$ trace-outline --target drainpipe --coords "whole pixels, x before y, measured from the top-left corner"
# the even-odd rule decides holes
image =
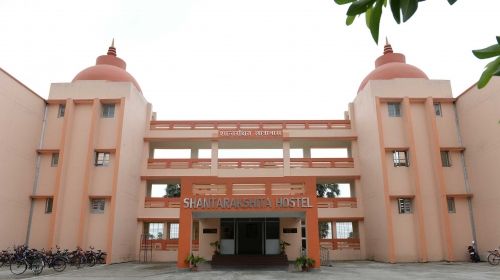
[[[33,195],[36,195],[36,192],[39,185],[39,175],[40,169],[41,155],[37,154],[36,164],[35,169],[35,174],[32,192]],[[26,236],[25,241],[25,245],[28,246],[31,229],[34,207],[34,199],[31,199],[30,211],[29,216]],[[43,142],[45,133],[46,123],[47,117],[48,105],[46,102],[45,106],[43,119],[42,124],[42,129],[39,144],[39,149],[43,149]]]
[[[472,235],[473,239],[472,244],[477,251],[478,246],[475,221],[473,213],[472,200],[468,196],[467,201],[469,212],[469,217],[471,225]],[[463,171],[465,186],[466,193],[471,193],[471,189],[465,159],[464,152],[461,152],[460,155]],[[459,121],[458,113],[456,105],[456,100],[453,104],[453,107],[455,115],[455,119],[457,130],[457,136],[460,146],[463,146]]]

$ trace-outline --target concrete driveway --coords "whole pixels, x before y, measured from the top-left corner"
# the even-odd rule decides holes
[[[90,280],[139,279],[184,279],[188,280],[195,279],[203,280],[214,279],[220,280],[241,279],[253,280],[258,279],[299,279],[303,280],[310,279],[318,280],[323,279],[378,279],[383,280],[396,279],[400,280],[429,279],[472,279],[476,280],[485,279],[500,279],[500,266],[492,266],[487,263],[433,263],[389,264],[364,261],[358,262],[335,262],[332,267],[323,267],[319,270],[306,273],[296,272],[292,265],[288,270],[280,269],[242,270],[212,270],[208,264],[203,264],[197,273],[177,269],[173,263],[150,264],[128,263],[100,266],[92,268],[74,269],[68,269],[61,273],[55,273],[51,270],[45,270],[40,276],[35,277],[28,271],[23,276],[13,276],[7,267],[0,268],[0,279],[19,279],[30,278],[64,280],[69,279]]]

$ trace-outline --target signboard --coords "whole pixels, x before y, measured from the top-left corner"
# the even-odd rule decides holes
[[[311,208],[310,197],[283,197],[261,198],[263,197],[255,198],[228,198],[198,197],[192,198],[188,197],[183,199],[182,207],[189,209],[248,209],[265,208],[263,209],[282,208],[284,209],[289,208]]]
[[[218,137],[223,138],[257,138],[261,137],[264,138],[283,137],[283,130],[281,129],[270,129],[248,130],[241,130],[243,129],[235,130],[226,129],[222,130],[218,130]]]

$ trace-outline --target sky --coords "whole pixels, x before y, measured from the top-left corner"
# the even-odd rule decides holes
[[[407,63],[420,67],[431,79],[451,80],[453,95],[457,96],[477,81],[487,61],[477,60],[470,51],[495,44],[495,36],[500,35],[500,0],[458,0],[455,5],[449,6],[446,0],[431,0],[420,2],[418,11],[410,21],[399,26],[395,23],[389,10],[385,10],[382,19],[379,45],[374,44],[363,18],[358,18],[352,26],[345,26],[345,13],[348,6],[338,6],[331,0],[215,0],[109,1],[101,0],[69,1],[1,0],[0,5],[0,66],[42,97],[48,98],[51,83],[70,82],[78,72],[94,64],[97,56],[105,54],[113,37],[119,56],[127,62],[127,71],[133,75],[141,86],[144,95],[162,120],[287,120],[309,119],[313,120],[342,119],[349,102],[355,98],[359,84],[374,67],[374,60],[382,54],[384,38],[388,36],[394,51],[406,54]]]

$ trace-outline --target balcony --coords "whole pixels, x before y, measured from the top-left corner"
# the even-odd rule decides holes
[[[217,175],[221,177],[238,176],[266,177],[273,176],[277,177],[288,176],[339,176],[346,177],[359,176],[359,171],[355,166],[353,158],[309,158],[291,159],[288,165],[283,158],[266,159],[220,159],[213,161],[210,159],[149,159],[147,167],[144,176],[150,177],[159,176],[210,176]],[[213,162],[218,163],[214,169]]]
[[[357,199],[354,197],[347,197],[345,198],[318,198],[317,201],[317,208],[357,208]]]
[[[235,120],[233,121],[151,121],[149,130],[145,139],[164,139],[187,138],[218,138],[225,135],[220,132],[229,131],[236,131],[249,132],[250,135],[252,131],[270,131],[279,132],[276,134],[271,134],[271,137],[288,137],[292,138],[297,137],[330,137],[355,138],[355,134],[351,129],[351,124],[350,120],[294,120],[244,121]],[[239,136],[246,136],[245,132]]]
[[[360,250],[360,239],[358,238],[347,238],[345,239],[321,239],[320,241],[320,245],[331,250],[344,250],[348,249],[355,250]]]
[[[287,121],[283,120],[271,121],[234,121],[150,121],[150,130],[210,130],[229,129],[244,130],[267,129],[350,129],[351,125],[349,120],[305,120]]]
[[[150,197],[146,197],[145,201],[144,208],[179,208],[180,206],[180,199],[178,198],[164,198]]]

